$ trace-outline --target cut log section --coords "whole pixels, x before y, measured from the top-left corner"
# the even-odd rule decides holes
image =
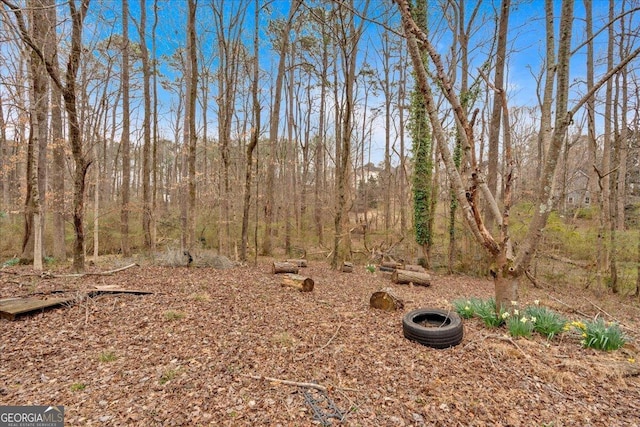
[[[425,286],[429,286],[431,278],[429,274],[425,272],[417,272],[405,270],[397,270],[392,273],[392,282],[396,284],[406,284],[413,283],[414,285]]]
[[[381,269],[382,267],[393,270],[397,269],[402,268],[402,264],[394,261],[383,261],[380,265]]]
[[[292,263],[288,262],[273,262],[272,271],[275,274],[288,273],[292,273],[297,274],[298,272],[298,266]]]
[[[314,285],[314,280],[308,277],[291,273],[289,273],[284,275],[282,279],[281,286],[291,287],[298,290],[302,292],[309,292],[313,291]]]
[[[419,272],[426,272],[425,268],[423,266],[419,265],[411,264],[406,264],[403,269],[408,271]]]
[[[370,298],[370,307],[387,311],[393,311],[401,309],[404,307],[403,301],[395,295],[392,292],[391,288],[385,288],[373,293]]]
[[[308,266],[307,264],[307,260],[305,259],[287,259],[286,262],[293,264],[299,267],[299,268],[303,268]]]
[[[342,266],[341,272],[349,273],[353,272],[353,264],[354,263],[345,261]]]

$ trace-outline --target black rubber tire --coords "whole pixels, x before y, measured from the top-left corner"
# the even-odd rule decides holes
[[[452,347],[460,343],[463,337],[463,324],[459,315],[453,311],[444,310],[429,308],[422,308],[411,311],[403,316],[403,331],[405,338],[433,348],[442,349]],[[426,327],[421,324],[426,321],[435,326],[433,327]]]

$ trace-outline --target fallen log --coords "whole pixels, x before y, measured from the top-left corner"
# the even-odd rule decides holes
[[[392,282],[396,284],[406,284],[413,283],[413,285],[425,286],[429,286],[431,277],[428,273],[424,272],[417,272],[405,270],[400,270],[398,269],[392,273]]]
[[[419,265],[411,264],[406,264],[403,269],[408,271],[419,272],[426,272],[425,268],[423,266]]]
[[[387,311],[393,311],[404,308],[404,302],[393,293],[391,288],[385,288],[373,293],[370,298],[370,307]]]
[[[397,269],[390,267],[386,267],[382,265],[379,266],[379,271],[384,272],[388,272],[390,273],[395,271]]]
[[[292,273],[297,274],[298,272],[298,266],[289,262],[273,262],[272,268],[272,272],[275,274],[286,273]]]
[[[354,263],[345,261],[342,266],[341,272],[349,273],[353,272],[353,264]]]
[[[286,262],[291,263],[295,265],[300,268],[308,267],[307,266],[307,260],[305,259],[287,259]]]
[[[379,265],[382,267],[395,270],[396,269],[402,268],[402,264],[395,261],[384,261]]]
[[[298,290],[302,292],[309,292],[313,291],[314,285],[314,280],[308,277],[296,274],[290,273],[286,273],[282,279],[281,286],[291,287]]]

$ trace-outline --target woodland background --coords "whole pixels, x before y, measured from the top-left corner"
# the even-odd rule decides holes
[[[421,112],[398,6],[388,1],[148,1],[132,2],[30,0],[22,2],[1,1],[0,54],[0,254],[11,262],[62,262],[73,255],[73,269],[84,270],[85,256],[119,253],[123,256],[212,251],[245,262],[264,256],[298,255],[325,259],[336,267],[345,259],[367,264],[386,256],[421,262],[436,270],[487,275],[491,262],[466,230],[437,146],[415,137]],[[638,5],[636,1],[597,1],[571,2],[575,7],[570,74],[566,75],[571,100],[585,95],[603,75],[613,74],[574,115],[567,129],[555,172],[553,206],[529,273],[531,280],[556,284],[565,281],[637,295],[640,281],[640,241],[637,222],[640,197],[640,161],[638,146],[640,84],[637,77]],[[446,64],[446,73],[471,122],[476,144],[466,148],[460,143],[455,116],[439,94],[440,119],[470,193],[478,175],[501,205],[510,205],[511,236],[517,246],[537,208],[536,197],[548,148],[543,115],[554,108],[554,85],[547,82],[554,64],[544,46],[556,46],[557,14],[552,1],[415,2],[425,10],[426,32]],[[498,227],[481,197],[477,202],[490,230]],[[427,67],[433,74],[433,89],[440,90],[436,69]]]

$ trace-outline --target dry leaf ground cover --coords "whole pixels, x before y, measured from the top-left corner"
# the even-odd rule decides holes
[[[492,296],[492,282],[456,276],[434,277],[431,288],[394,285],[394,292],[405,301],[405,311],[390,313],[368,308],[370,294],[390,283],[379,274],[371,275],[360,266],[352,275],[331,271],[323,262],[313,263],[301,272],[315,279],[315,289],[310,294],[282,287],[266,261],[257,266],[220,270],[201,268],[135,267],[112,275],[40,279],[21,267],[0,273],[0,298],[64,290],[69,294],[100,284],[155,291],[154,295],[102,295],[68,306],[19,317],[16,321],[0,320],[0,405],[65,405],[65,425],[144,426],[303,426],[320,425],[305,400],[302,388],[285,382],[316,383],[327,388],[327,395],[344,415],[341,426],[640,426],[640,383],[638,376],[636,343],[640,311],[637,302],[612,296],[596,298],[592,293],[578,289],[559,291],[522,286],[522,305],[537,300],[575,320],[583,314],[619,320],[633,341],[621,350],[610,353],[581,348],[577,334],[565,334],[550,343],[538,336],[510,341],[504,329],[488,330],[476,319],[464,320],[464,341],[453,349],[435,350],[407,340],[402,335],[402,313],[417,307],[450,308],[453,299],[475,296],[485,298]]]

